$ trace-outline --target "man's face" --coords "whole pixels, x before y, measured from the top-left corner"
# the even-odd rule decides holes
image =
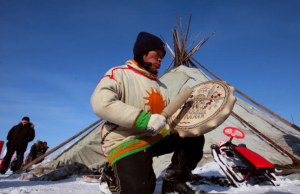
[[[146,62],[149,62],[153,64],[149,67],[149,69],[150,72],[154,72],[158,69],[160,68],[162,59],[164,55],[164,52],[163,51],[159,49],[154,49],[156,50],[150,51],[149,50],[148,55],[144,54],[143,56],[143,60]]]
[[[25,125],[29,122],[26,120],[22,120],[22,124]]]

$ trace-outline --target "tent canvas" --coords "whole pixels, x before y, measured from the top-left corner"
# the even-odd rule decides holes
[[[265,113],[239,98],[238,98],[233,110],[233,111],[239,115],[265,135],[270,138],[287,151],[293,154],[296,158],[300,159],[300,147],[298,143],[300,139],[300,132],[297,131]],[[223,128],[230,126],[242,129],[246,135],[245,139],[235,139],[235,144],[245,143],[249,149],[253,150],[263,156],[273,164],[282,165],[289,165],[293,164],[292,159],[284,154],[274,146],[254,132],[246,125],[237,118],[231,115],[227,120],[214,130],[204,135],[206,139],[204,150],[204,157],[201,164],[212,161],[212,158],[210,154],[210,145],[215,144],[223,140],[228,140],[228,137],[222,133]],[[101,164],[107,160],[102,154],[101,145],[101,133],[102,123],[83,136],[62,151],[51,158],[51,160],[60,166],[74,162],[79,162],[89,166]],[[170,102],[171,102],[184,86],[187,86],[191,87],[198,84],[212,79],[198,68],[182,66],[179,66],[164,74],[159,80],[165,84],[169,89]]]
[[[199,165],[202,165],[213,160],[210,151],[210,145],[218,143],[222,140],[229,140],[222,132],[225,127],[229,126],[242,129],[246,135],[245,139],[239,140],[235,138],[235,144],[244,143],[250,149],[256,152],[274,164],[282,166],[291,165],[296,162],[279,149],[261,136],[263,134],[296,159],[300,160],[300,145],[298,144],[300,136],[300,132],[276,119],[267,114],[239,98],[237,98],[233,111],[249,124],[257,129],[262,134],[258,134],[240,119],[234,115],[230,115],[225,122],[209,133],[205,134],[205,139],[204,156]],[[185,50],[187,43],[188,35],[188,31],[182,31],[182,24],[180,28],[180,39],[176,30],[173,30],[174,40],[174,53],[167,43],[166,44],[170,51],[173,60],[170,65],[174,62],[174,67],[170,70],[168,70],[158,79],[168,87],[171,102],[184,86],[192,87],[198,84],[212,79],[207,75],[192,62],[192,55],[210,38],[212,34],[207,38],[203,40],[195,47],[189,51]],[[103,123],[96,127],[83,137],[82,137],[59,153],[50,159],[58,166],[60,166],[74,162],[82,163],[95,170],[103,165],[106,159],[102,154],[101,145],[101,138],[103,135],[101,131]],[[156,173],[161,173],[170,161],[171,154],[168,155],[159,157],[154,159],[154,168]]]

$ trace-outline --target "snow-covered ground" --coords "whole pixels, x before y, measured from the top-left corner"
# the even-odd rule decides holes
[[[93,193],[100,193],[99,188],[99,183],[88,183],[81,181],[76,180],[75,176],[71,177],[71,178],[59,181],[25,181],[19,180],[20,175],[13,175],[9,178],[7,173],[7,175],[0,175],[0,193],[3,194],[39,193],[51,194],[55,194],[70,193],[74,194]],[[252,185],[250,186],[240,188],[230,187],[224,187],[217,185],[202,185],[194,186],[196,190],[199,188],[207,193],[239,193],[244,194],[249,193],[253,194],[260,193],[267,193],[269,194],[274,193],[291,194],[289,193],[298,194],[299,192],[300,184],[300,180],[296,180],[292,181],[285,177],[280,177],[280,186],[273,186],[269,184]],[[217,177],[224,176],[223,172],[221,171],[219,167],[214,161],[210,163],[205,165],[206,166],[196,168],[193,173],[201,176],[210,177],[214,176]],[[158,181],[154,194],[160,194],[162,182]]]

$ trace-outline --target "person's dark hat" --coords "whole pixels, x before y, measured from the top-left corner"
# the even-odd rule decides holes
[[[166,52],[165,48],[165,44],[162,41],[161,39],[156,36],[146,32],[140,32],[138,36],[137,37],[136,42],[135,42],[133,51],[134,53],[134,59],[135,59],[137,55],[143,52],[152,51],[150,50],[161,49],[164,53],[164,57]]]
[[[30,121],[29,117],[23,117],[22,120],[25,120],[29,122]]]
[[[47,142],[45,141],[42,143],[43,147],[49,148],[49,146],[47,146]]]

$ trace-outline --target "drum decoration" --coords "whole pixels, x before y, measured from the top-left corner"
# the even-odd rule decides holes
[[[199,136],[208,132],[216,128],[226,120],[232,111],[234,105],[236,101],[236,97],[233,95],[234,91],[234,87],[228,85],[226,82],[222,81],[211,80],[211,81],[204,82],[193,87],[192,86],[193,91],[190,97],[173,115],[169,118],[168,123],[170,125],[172,132],[178,133],[182,137],[192,137]]]

